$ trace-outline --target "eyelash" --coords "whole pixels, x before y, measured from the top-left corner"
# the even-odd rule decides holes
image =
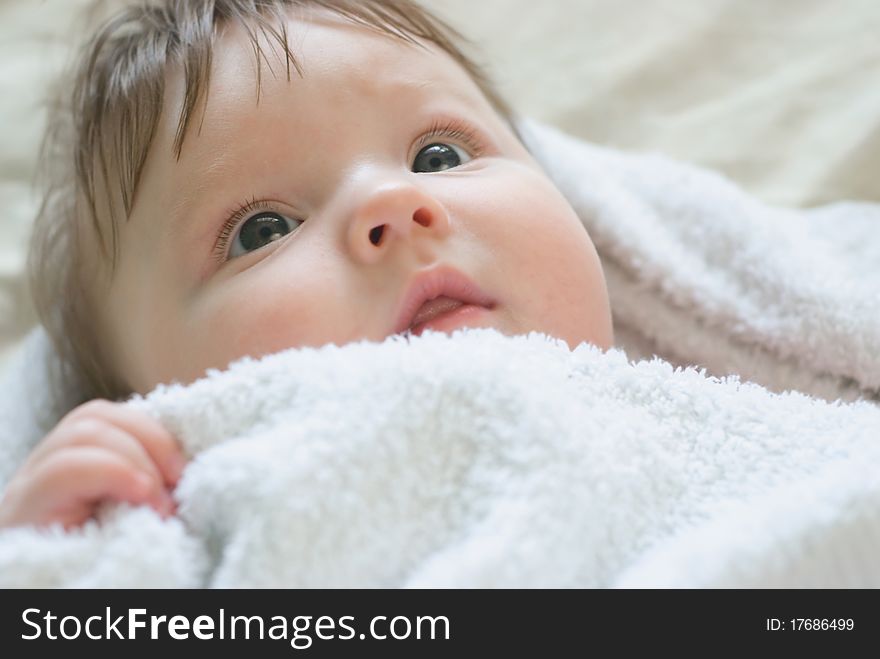
[[[416,141],[414,148],[416,154],[426,146],[435,142],[438,137],[445,138],[459,142],[469,150],[473,158],[479,158],[485,153],[485,146],[473,128],[461,121],[453,119],[449,120],[438,119],[433,122],[427,132]],[[268,201],[253,198],[240,205],[230,212],[219,233],[213,252],[216,260],[222,263],[226,260],[230,238],[239,224],[253,214],[262,211],[274,211],[272,203]]]
[[[213,254],[217,261],[222,263],[226,260],[228,251],[230,237],[239,224],[253,214],[260,211],[270,211],[274,210],[270,202],[263,200],[259,200],[252,198],[241,205],[231,213],[221,229],[214,247]]]
[[[471,151],[473,158],[477,158],[483,155],[486,148],[474,129],[462,121],[453,119],[445,120],[440,119],[433,122],[427,132],[417,140],[414,149],[417,154],[421,149],[435,141],[438,136],[460,142]]]

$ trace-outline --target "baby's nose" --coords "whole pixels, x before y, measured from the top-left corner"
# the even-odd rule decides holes
[[[413,247],[445,238],[449,231],[449,220],[445,209],[434,197],[410,183],[391,183],[376,187],[355,211],[349,229],[348,240],[353,253],[370,262],[381,257],[381,253],[397,242],[409,243]]]

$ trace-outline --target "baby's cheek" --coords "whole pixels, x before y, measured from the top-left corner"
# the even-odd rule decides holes
[[[524,168],[513,172],[505,194],[496,196],[495,207],[505,230],[496,237],[505,242],[509,254],[515,259],[509,279],[525,297],[522,301],[530,310],[534,327],[563,338],[573,345],[586,340],[606,347],[611,341],[611,317],[606,285],[600,261],[588,233],[566,199],[546,177]]]
[[[324,322],[320,298],[306,282],[300,282],[295,286],[287,284],[267,271],[259,281],[245,282],[246,275],[241,275],[243,285],[223,291],[203,312],[197,322],[200,329],[192,334],[203,337],[193,347],[195,352],[201,353],[204,367],[222,368],[232,361],[244,356],[257,357],[288,348],[309,345],[322,332],[316,325]]]

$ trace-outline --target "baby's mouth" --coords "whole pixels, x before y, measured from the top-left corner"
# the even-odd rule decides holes
[[[486,313],[494,307],[485,307],[466,303],[460,300],[444,296],[440,296],[425,303],[420,309],[406,333],[409,335],[420,336],[424,330],[429,329],[436,331],[448,333],[456,329],[471,325],[482,325],[481,320]]]
[[[442,315],[452,311],[466,304],[459,300],[445,296],[439,296],[439,297],[426,301],[417,312],[408,329],[413,330],[416,326],[430,321]]]
[[[482,291],[478,286],[465,275],[450,266],[437,266],[419,273],[413,278],[403,296],[398,308],[397,319],[391,333],[398,334],[405,332],[418,335],[427,327],[441,331],[450,331],[456,327],[495,307],[496,302]]]

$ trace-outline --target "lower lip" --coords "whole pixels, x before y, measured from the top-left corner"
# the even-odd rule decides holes
[[[455,329],[465,326],[470,326],[481,320],[484,314],[490,310],[485,307],[473,305],[462,305],[452,310],[442,314],[430,320],[419,324],[410,329],[409,332],[418,337],[425,329],[429,329],[441,332],[450,332]]]

